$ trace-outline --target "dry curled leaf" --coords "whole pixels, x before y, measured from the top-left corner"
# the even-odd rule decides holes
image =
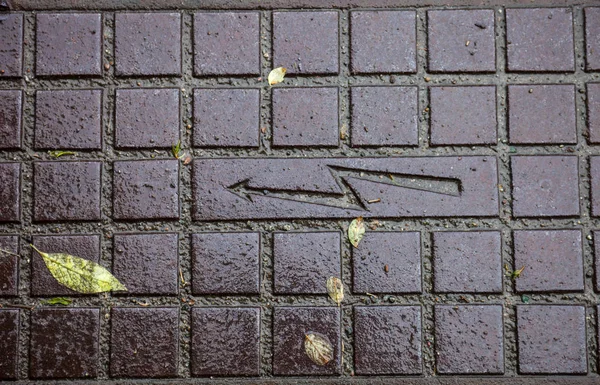
[[[341,140],[345,140],[347,135],[347,125],[345,124],[343,124],[340,129],[340,138]]]
[[[269,73],[268,78],[268,84],[270,85],[274,85],[282,82],[284,79],[287,69],[283,67],[279,67],[274,69]]]
[[[340,305],[344,298],[344,290],[342,281],[338,278],[334,277],[329,277],[326,283],[327,290],[330,297],[334,302]]]
[[[305,347],[305,351],[307,355],[312,361],[318,365],[323,366],[325,365],[333,359],[333,348],[330,342],[324,336],[320,336],[314,333],[310,333],[305,335],[304,343]]]
[[[117,280],[108,270],[96,263],[82,258],[62,253],[46,253],[39,250],[34,246],[29,245],[40,254],[53,277],[61,284],[77,292],[85,294],[91,294],[110,291],[127,291],[126,287]]]
[[[351,244],[356,248],[364,236],[365,230],[364,222],[362,217],[358,217],[351,222],[348,231],[348,238]]]

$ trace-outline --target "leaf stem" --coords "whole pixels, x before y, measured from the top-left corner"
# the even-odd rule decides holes
[[[15,304],[11,304],[1,305],[0,303],[0,308],[19,308],[28,310],[32,310],[36,307],[35,306],[31,306]]]
[[[3,249],[0,249],[0,252],[10,255],[11,255],[15,256],[20,257],[20,255]]]
[[[42,257],[44,253],[43,253],[32,244],[29,245],[38,253],[39,253]]]

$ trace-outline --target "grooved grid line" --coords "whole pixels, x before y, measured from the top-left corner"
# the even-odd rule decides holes
[[[35,310],[0,310],[0,331],[19,329],[7,336],[7,350],[17,349],[1,367],[0,376],[19,379],[96,378],[106,383],[118,378],[186,378],[206,376],[290,376],[331,374],[344,376],[408,375],[426,377],[477,373],[509,378],[535,374],[582,374],[592,382],[598,380],[597,288],[594,271],[593,232],[599,228],[592,176],[599,150],[588,142],[587,118],[593,118],[590,83],[600,81],[599,73],[587,70],[584,7],[571,6],[574,56],[554,63],[538,51],[533,64],[522,56],[514,65],[525,73],[507,72],[507,40],[516,37],[507,37],[506,15],[517,11],[500,7],[476,11],[433,9],[428,24],[427,8],[397,11],[416,13],[414,63],[392,70],[354,71],[350,45],[353,31],[370,16],[358,20],[347,10],[301,14],[323,30],[322,40],[340,43],[291,68],[284,85],[267,88],[265,78],[279,56],[296,59],[295,47],[272,45],[276,19],[289,11],[242,11],[222,18],[255,17],[259,28],[239,35],[258,33],[259,68],[235,61],[245,53],[224,53],[234,65],[235,77],[217,73],[203,78],[194,62],[194,11],[159,13],[167,28],[157,45],[177,51],[177,33],[181,34],[181,58],[169,50],[161,57],[128,64],[119,77],[118,23],[130,33],[157,25],[140,22],[136,16],[109,12],[78,14],[93,31],[79,38],[101,46],[100,56],[64,60],[57,68],[40,67],[40,25],[57,21],[42,13],[10,13],[23,18],[23,78],[0,77],[1,99],[22,112],[20,143],[0,151],[1,183],[20,180],[20,216],[0,204],[0,244],[6,249],[24,251],[13,286],[0,286],[0,304],[38,305]],[[446,155],[455,162],[496,158],[499,216],[382,215],[363,242],[378,252],[361,257],[344,238],[351,214],[316,220],[315,215],[201,220],[194,205],[201,198],[212,199],[210,190],[200,197],[193,190],[198,164],[216,159],[273,158],[272,173],[278,158],[328,158],[414,157],[424,159]],[[39,309],[40,300],[65,293],[51,284],[36,256],[29,253],[29,242],[91,259],[111,268],[135,289],[128,295],[73,296],[72,311]],[[494,29],[475,27],[486,54],[482,62],[458,55],[458,68],[448,70],[427,62],[433,39],[460,39],[460,23],[480,24],[479,16],[494,20]],[[307,361],[292,335],[317,330],[336,344],[335,364],[320,369]],[[101,114],[100,126],[90,132],[66,111],[52,122],[52,97],[47,114],[39,115],[40,95],[50,90],[70,91],[64,96],[95,119]],[[485,336],[486,363],[452,358],[466,354],[459,343],[441,343],[461,339],[466,327]],[[51,133],[66,122],[77,131],[70,142],[78,156],[53,161],[44,150],[57,148]],[[358,140],[353,114],[362,106],[361,123],[390,127],[389,113],[409,119],[393,136],[377,132]],[[210,281],[223,271],[203,275],[207,249],[225,255],[239,255],[231,275]],[[335,309],[317,283],[340,272],[347,291],[343,308]],[[480,109],[493,115],[481,117],[484,126],[496,121],[497,133],[474,135],[471,128],[450,136],[442,131],[454,121],[466,128]],[[78,363],[47,363],[48,352],[69,339],[82,346]],[[152,195],[160,204],[139,205],[139,195],[113,205],[114,195],[134,192],[131,181],[153,186]],[[298,169],[295,176],[282,173],[284,187],[310,177],[327,189],[321,169]],[[144,117],[170,103],[174,106],[160,116],[159,136],[146,138],[134,131],[155,123]],[[188,166],[173,160],[168,148],[177,136],[196,161]],[[196,94],[206,88],[222,91],[244,89],[248,93],[223,95],[217,106]],[[299,19],[292,17],[283,28],[288,44],[317,44],[293,34]],[[541,185],[561,187],[557,197],[526,189],[537,176]],[[67,213],[52,208],[58,202],[42,195],[54,189],[66,195]],[[484,86],[489,92],[471,95],[466,87],[453,104],[451,86]],[[295,119],[311,131],[315,118],[323,132],[286,132]],[[541,21],[555,20],[565,26],[563,9],[542,11]],[[505,271],[522,267],[542,268],[527,271],[516,286]],[[257,95],[260,104],[228,109],[227,103]],[[256,135],[231,136],[228,126],[254,126]],[[403,285],[389,286],[382,265],[389,267]],[[376,96],[383,90],[414,90],[410,96]],[[554,90],[541,85],[560,85],[566,96],[553,101]],[[202,349],[223,354],[222,363],[202,355]],[[83,195],[61,184],[65,179],[83,187]],[[321,113],[309,117],[310,103],[326,106]],[[118,130],[117,125],[128,118],[134,133]],[[388,100],[395,97],[407,98],[401,111]],[[240,187],[260,199],[251,181]],[[374,19],[384,27],[395,31],[394,21]],[[162,259],[149,261],[147,254],[159,248]],[[436,115],[437,103],[448,103],[446,114]],[[130,35],[131,43],[143,46],[149,40]],[[443,29],[427,37],[434,19]],[[145,338],[134,347],[126,341],[143,334]],[[547,133],[547,122],[566,119]],[[519,132],[511,124],[520,122],[531,131]],[[548,98],[528,100],[539,89]],[[539,351],[549,351],[559,362],[548,360]],[[293,97],[297,89],[308,90],[309,96]],[[62,161],[84,161],[75,169]],[[443,175],[443,159],[432,173]],[[402,259],[385,259],[399,249]],[[545,34],[564,37],[550,26]],[[285,199],[312,199],[309,193]],[[571,59],[573,72],[561,72]],[[224,354],[226,345],[235,346],[234,353]],[[540,72],[555,64],[558,72]],[[148,240],[140,239],[145,234],[161,234]],[[178,121],[179,132],[167,132]],[[71,71],[53,78],[53,71]],[[21,97],[5,90],[23,90]],[[243,166],[228,172],[244,174]],[[338,115],[326,117],[337,105]],[[472,319],[487,320],[473,327]],[[200,132],[209,123],[214,131]],[[383,238],[371,242],[371,233]],[[57,331],[44,335],[43,327]],[[540,262],[539,249],[547,250]]]

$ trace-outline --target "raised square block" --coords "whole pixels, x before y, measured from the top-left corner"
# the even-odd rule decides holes
[[[513,216],[519,217],[578,216],[580,212],[579,205],[578,166],[578,158],[574,156],[512,156],[511,160],[513,195]],[[594,178],[592,175],[592,185]]]
[[[18,292],[19,260],[18,256],[4,253],[0,253],[0,297],[18,296]],[[17,254],[19,253],[19,237],[16,235],[0,235],[0,249]],[[2,366],[0,363],[0,369]]]
[[[19,344],[20,321],[19,310],[0,309],[0,350],[3,354],[0,354],[0,380],[16,380],[18,376]]]
[[[354,274],[353,289],[354,293],[418,293],[422,292],[421,269],[421,240],[419,232],[367,232],[361,242],[360,247],[352,249]]]
[[[570,8],[507,8],[506,14],[507,62],[507,70],[518,72],[573,72],[575,68],[574,57],[574,45],[572,12]]]
[[[110,377],[139,378],[157,378],[176,377],[178,372],[178,363],[179,309],[170,307],[166,308],[139,308],[113,307],[111,311],[110,368]]]
[[[181,13],[165,13],[157,12],[155,13],[115,13],[115,72],[117,76],[181,75]]]
[[[102,150],[102,90],[54,90],[50,91],[36,91],[35,136],[34,145],[36,149]]]
[[[244,147],[259,148],[259,127],[260,89],[216,89],[194,89],[194,115],[193,146],[198,147]]]
[[[430,122],[431,126],[430,139],[431,145],[474,145],[495,144],[497,139],[496,90],[496,86],[453,86],[451,87],[430,87],[430,93],[431,117]],[[477,108],[472,107],[477,104]]]
[[[41,13],[36,15],[36,74],[43,76],[67,76],[90,75],[97,76],[102,75],[102,16],[98,13]]]
[[[350,16],[351,41],[350,43],[351,71],[358,74],[375,73],[416,73],[416,13],[412,11],[351,11]]]
[[[128,290],[126,294],[131,295],[176,295],[178,291],[178,270],[179,266],[178,249],[178,235],[173,233],[134,233],[130,234],[114,234],[113,263],[113,273]]]
[[[417,306],[358,306],[354,308],[355,358],[356,373],[360,375],[368,375],[421,374],[423,370],[421,344],[421,308]]]
[[[418,92],[417,87],[407,86],[409,87],[351,87],[351,143],[353,147],[399,146],[418,145],[418,130],[417,126],[418,114]]]
[[[21,209],[21,167],[20,163],[0,163],[0,222],[19,222],[21,217],[20,213]]]
[[[0,90],[0,149],[16,149],[21,148],[22,136],[22,90]]]
[[[63,309],[47,308],[36,308],[31,313],[30,334],[30,357],[29,374],[32,379],[78,379],[95,378],[98,373],[100,317],[98,308],[67,308]]]
[[[588,371],[586,339],[586,312],[584,306],[555,305],[522,305],[517,307],[518,365],[520,374],[586,374]]]
[[[508,90],[508,123],[510,142],[516,144],[558,144],[562,143],[573,144],[577,142],[576,122],[575,89],[574,85],[509,85]]]
[[[34,186],[33,217],[35,221],[45,222],[54,221],[92,221],[101,219],[100,201],[101,197],[101,162],[75,161],[56,161],[52,162],[34,162]]]
[[[484,10],[433,10],[427,12],[428,22],[428,67],[430,72],[495,72],[496,68],[495,57],[495,34],[494,11],[490,9]]]
[[[503,310],[501,305],[473,305],[459,306],[441,305],[435,307],[435,327],[436,367],[438,373],[443,374],[504,374]]]
[[[276,294],[327,294],[326,283],[328,278],[333,277],[341,278],[341,267],[340,232],[276,232],[273,237],[274,247],[274,288]]]
[[[0,21],[0,34],[3,38],[0,42],[0,78],[5,77],[18,77],[22,76],[23,64],[23,14],[14,13],[16,14],[3,14],[3,18]]]
[[[145,160],[143,161],[114,161],[114,181],[113,200],[114,218],[118,220],[163,219],[179,219],[179,160]]]
[[[341,374],[341,340],[340,331],[341,325],[339,308],[333,307],[275,307],[273,318],[273,374],[277,376],[306,376],[337,375]],[[305,351],[305,339],[307,334],[315,334],[329,342],[333,350],[333,359],[323,366],[314,363],[307,355]]]
[[[333,87],[325,88],[277,88],[273,90],[273,104],[272,108],[273,124],[273,147],[337,147],[339,143],[338,110],[338,89]]]
[[[525,268],[522,273],[516,280],[516,289],[520,292],[565,292],[569,291],[584,292],[584,275],[582,241],[582,235],[580,230],[516,230],[513,236],[515,263],[515,269]]]
[[[260,373],[260,308],[203,308],[192,308],[192,342],[191,363],[193,376],[251,376],[258,377]]]
[[[585,15],[585,31],[586,53],[586,69],[589,71],[596,71],[600,70],[600,7],[586,7],[584,11]]]
[[[589,142],[593,144],[600,144],[600,83],[587,83],[587,114],[588,122],[587,120],[589,130],[588,135]]]
[[[288,11],[284,12],[273,12],[273,61],[274,67],[286,67],[289,74],[337,74],[339,70],[339,51],[338,11],[311,11],[307,12]]]
[[[115,147],[123,149],[131,148],[135,149],[146,148],[170,148],[178,142],[180,137],[179,131],[180,125],[180,100],[179,89],[120,89],[116,91],[115,136]]]
[[[500,232],[494,231],[471,231],[467,232],[433,232],[433,261],[434,291],[440,293],[501,293],[503,289],[502,284],[502,273],[501,238]]]
[[[258,294],[260,290],[260,233],[250,232],[244,233],[232,232],[230,233],[201,233],[192,235],[192,290],[195,295],[210,294]]]
[[[594,247],[594,258],[595,264],[594,262],[595,270],[595,288],[597,292],[600,292],[600,231],[593,231]]]
[[[260,14],[256,12],[227,12],[223,13],[209,12],[194,13],[194,74],[198,76],[247,75],[260,75]]]
[[[590,175],[591,179],[590,183],[591,191],[591,210],[592,216],[596,217],[600,216],[600,156],[590,156]]]

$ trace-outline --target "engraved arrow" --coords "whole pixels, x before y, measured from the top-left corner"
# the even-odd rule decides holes
[[[257,196],[275,199],[280,199],[360,211],[370,211],[367,205],[377,203],[385,200],[385,196],[377,197],[362,197],[353,188],[349,180],[357,179],[379,184],[383,184],[441,194],[453,196],[460,196],[462,189],[461,180],[456,178],[416,175],[347,168],[338,166],[327,166],[336,182],[340,188],[340,192],[311,191],[256,187],[250,185],[251,177],[226,187],[230,192],[246,200],[253,202],[253,196]]]

